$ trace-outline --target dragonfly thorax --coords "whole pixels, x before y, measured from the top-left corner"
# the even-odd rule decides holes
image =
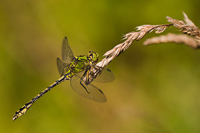
[[[88,65],[89,64],[88,61],[87,56],[82,55],[74,57],[76,59],[70,63],[70,67],[68,68],[70,68],[67,73],[78,73],[84,71],[82,70],[86,70],[85,69]]]
[[[75,73],[79,73],[87,69],[91,66],[96,64],[98,60],[98,55],[99,57],[98,53],[91,51],[90,50],[87,56],[83,55],[78,56],[74,57],[74,62],[73,60],[70,64],[69,70],[65,73],[67,74],[67,78],[71,78],[73,77]]]

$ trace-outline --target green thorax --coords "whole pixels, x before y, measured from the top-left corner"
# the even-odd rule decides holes
[[[64,74],[68,74],[67,78],[72,78],[74,75],[75,74],[83,71],[87,69],[88,67],[89,66],[94,65],[96,64],[98,60],[98,55],[99,57],[98,53],[90,51],[87,56],[83,55],[78,56],[74,57],[74,59],[69,65],[69,70]]]
[[[87,56],[81,56],[83,55],[75,57],[75,60],[71,63],[72,69],[73,67],[73,72],[76,73],[82,72],[89,64],[89,60],[88,60]]]

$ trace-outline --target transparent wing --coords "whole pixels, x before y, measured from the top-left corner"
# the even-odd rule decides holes
[[[91,84],[87,85],[83,82],[81,82],[81,76],[83,75],[82,71],[81,73],[79,73],[73,76],[74,77],[70,80],[70,84],[74,91],[83,96],[89,99],[99,102],[105,102],[107,101],[106,97],[102,91],[98,88],[95,86]]]
[[[66,36],[63,40],[62,49],[62,60],[67,63],[69,63],[73,61],[74,56],[72,51],[69,45],[67,37]]]
[[[69,64],[64,62],[59,58],[57,58],[57,66],[60,76],[63,76],[69,69]]]
[[[74,57],[73,53],[68,43],[68,40],[66,36],[63,40],[62,49],[62,60],[59,58],[57,58],[57,67],[60,75],[63,76],[65,72],[66,73],[69,69],[69,63],[71,63],[73,61]]]
[[[97,79],[94,79],[94,81],[102,83],[110,82],[114,80],[114,75],[110,69],[106,68],[104,68],[104,69],[100,75],[95,78]]]

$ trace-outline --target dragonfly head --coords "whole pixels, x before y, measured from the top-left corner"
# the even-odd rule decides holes
[[[90,50],[88,54],[88,59],[93,63],[94,62],[95,64],[98,60],[99,54],[95,52],[91,51]]]

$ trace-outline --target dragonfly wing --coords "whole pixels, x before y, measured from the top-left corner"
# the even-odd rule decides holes
[[[64,62],[59,58],[57,58],[57,66],[60,76],[63,76],[69,69],[69,64]]]
[[[66,36],[63,40],[62,49],[62,60],[66,62],[67,63],[69,63],[73,61],[74,56],[72,51],[69,45],[67,37]]]
[[[89,99],[99,102],[105,102],[107,101],[106,97],[102,91],[98,88],[95,86],[91,84],[87,85],[82,81],[81,82],[81,78],[77,75],[79,74],[75,75],[74,75],[72,79],[70,80],[70,84],[74,91],[83,96]]]
[[[94,81],[102,83],[110,82],[114,80],[114,75],[110,69],[106,68],[104,68],[104,69],[100,75],[95,78],[97,79],[94,79]]]

